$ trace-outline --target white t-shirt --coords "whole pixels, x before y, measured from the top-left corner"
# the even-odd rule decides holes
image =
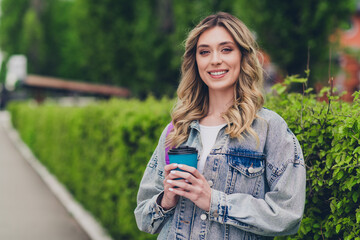
[[[197,168],[200,173],[203,173],[203,171],[207,157],[215,143],[218,133],[222,127],[223,127],[227,124],[224,124],[216,126],[205,126],[200,124],[200,134],[203,148]]]

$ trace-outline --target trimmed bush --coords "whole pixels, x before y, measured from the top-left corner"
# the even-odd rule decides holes
[[[307,169],[307,192],[305,213],[298,235],[288,239],[360,239],[360,209],[359,205],[360,185],[360,92],[355,92],[353,105],[339,101],[339,97],[329,97],[329,103],[316,101],[316,96],[304,96],[297,94],[282,95],[272,99],[268,103],[268,107],[280,113],[284,118],[301,143]]]
[[[80,203],[96,217],[115,239],[155,239],[155,237],[141,232],[137,229],[133,213],[136,203],[136,196],[140,180],[147,163],[156,146],[160,135],[163,129],[170,121],[169,112],[174,102],[167,99],[157,101],[151,98],[143,102],[135,100],[116,100],[95,104],[85,107],[60,107],[54,104],[48,104],[37,106],[26,103],[12,103],[9,107],[14,125],[19,131],[22,138],[38,158],[68,189]]]
[[[9,107],[14,125],[33,152],[58,178],[85,207],[92,212],[115,239],[155,239],[156,237],[139,231],[136,226],[133,214],[136,203],[136,195],[139,183],[146,165],[156,145],[162,130],[170,120],[169,113],[173,102],[166,99],[159,101],[150,98],[143,102],[132,100],[114,100],[85,107],[62,107],[52,104],[33,106],[28,103],[12,103]],[[307,168],[307,196],[305,214],[298,234],[286,239],[360,239],[360,210],[359,206],[360,188],[360,93],[356,92],[353,104],[341,102],[335,97],[330,97],[330,103],[316,101],[316,95],[283,94],[268,97],[266,106],[282,115],[301,143]]]

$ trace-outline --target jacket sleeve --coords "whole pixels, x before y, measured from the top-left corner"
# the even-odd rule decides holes
[[[140,230],[146,232],[153,234],[159,233],[161,229],[165,223],[173,214],[175,208],[165,211],[157,202],[157,200],[160,200],[162,196],[164,188],[163,187],[165,161],[165,142],[167,127],[162,133],[157,146],[149,162],[148,163],[139,187],[137,198],[137,206],[134,211],[135,216],[137,225]]]
[[[265,171],[267,182],[269,188],[263,199],[256,198],[251,195],[242,193],[226,194],[220,191],[214,190],[212,192],[209,216],[210,220],[232,225],[246,231],[265,236],[274,236],[295,234],[299,228],[304,210],[306,186],[306,173],[302,151],[298,141],[285,122],[280,116],[276,115],[276,117],[269,120],[267,126],[267,136],[264,151],[266,155],[266,171]]]

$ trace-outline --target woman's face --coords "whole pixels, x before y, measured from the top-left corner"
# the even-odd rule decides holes
[[[232,91],[235,83],[238,79],[240,72],[241,52],[235,41],[229,32],[223,27],[216,26],[203,32],[200,36],[197,45],[196,56],[196,60],[200,77],[208,87],[210,91],[226,91],[224,92]]]

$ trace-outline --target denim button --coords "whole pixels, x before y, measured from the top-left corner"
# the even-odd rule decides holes
[[[209,180],[208,183],[211,188],[213,185],[213,181],[211,180]]]
[[[255,171],[255,170],[251,165],[248,169],[249,174],[250,173],[254,173]]]
[[[216,219],[219,215],[218,213],[216,209],[213,213],[213,215]]]
[[[203,221],[207,219],[207,215],[205,214],[201,214],[200,218],[202,219],[200,220],[204,220]]]

